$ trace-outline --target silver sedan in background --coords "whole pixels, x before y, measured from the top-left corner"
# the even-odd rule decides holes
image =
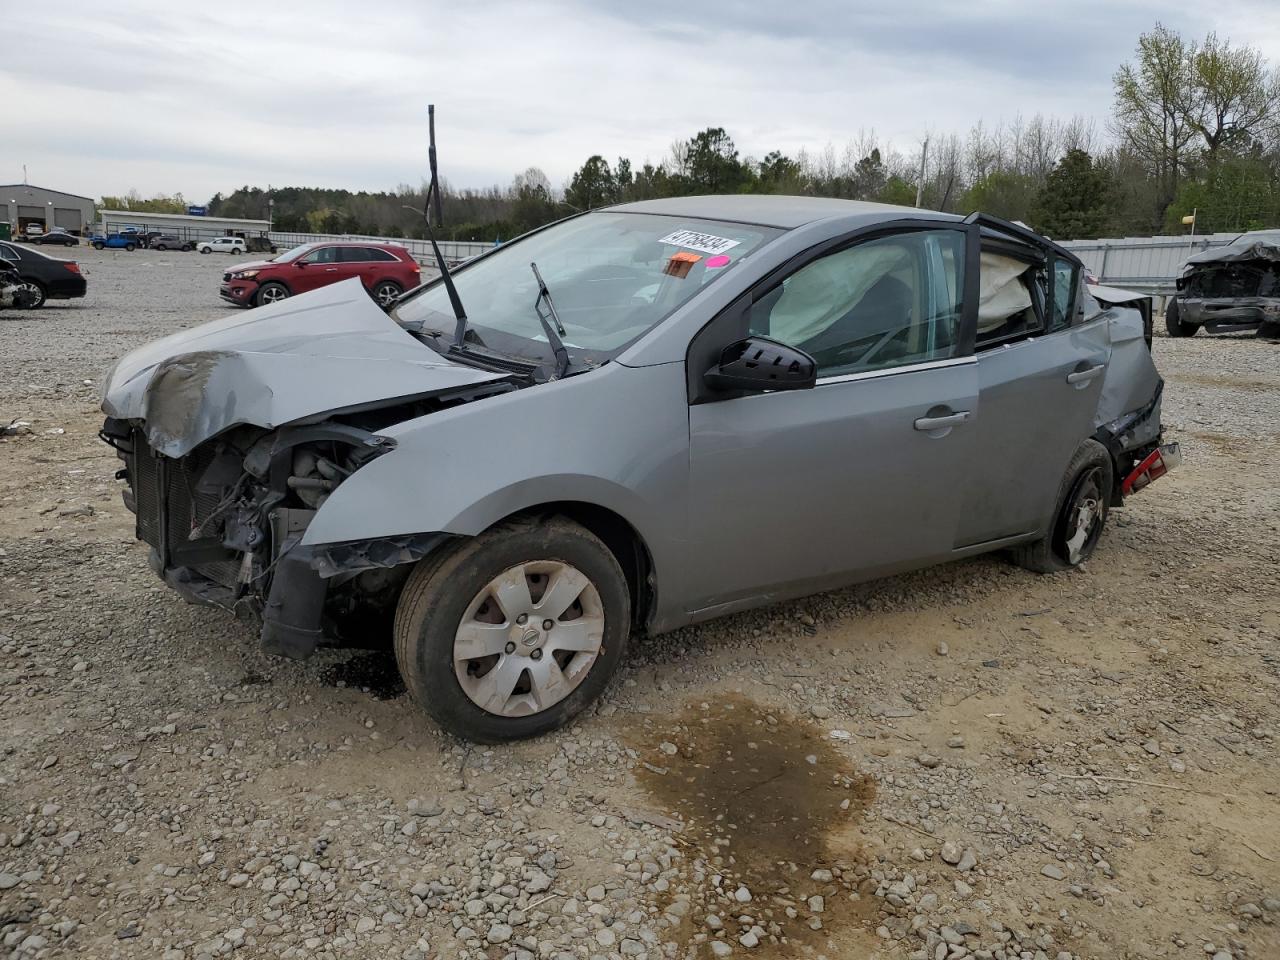
[[[1179,461],[1174,445],[1161,446],[1160,389],[1139,310],[1094,299],[1074,255],[1021,227],[991,218],[818,198],[713,196],[639,202],[591,212],[528,234],[402,296],[388,315],[353,280],[175,334],[123,357],[105,383],[103,435],[126,463],[126,497],[156,572],[188,599],[259,617],[268,651],[302,658],[321,645],[391,641],[412,698],[453,734],[488,742],[528,737],[560,726],[600,695],[634,637],[845,584],[999,549],[1033,571],[1070,570],[1094,554],[1110,510]]]

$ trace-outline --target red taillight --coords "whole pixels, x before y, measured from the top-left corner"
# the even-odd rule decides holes
[[[1179,445],[1175,442],[1161,446],[1154,450],[1138,464],[1132,470],[1122,483],[1122,493],[1127,496],[1140,490],[1181,464],[1182,458]]]
[[[77,262],[65,262],[64,265],[70,272],[78,274],[80,273],[80,268]]]

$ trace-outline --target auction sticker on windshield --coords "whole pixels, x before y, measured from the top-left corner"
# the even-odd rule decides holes
[[[685,247],[709,254],[721,254],[739,245],[740,241],[734,240],[692,230],[679,230],[663,238],[657,242]]]

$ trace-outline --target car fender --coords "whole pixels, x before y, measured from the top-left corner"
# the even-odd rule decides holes
[[[302,543],[308,546],[426,533],[474,536],[508,516],[544,504],[569,501],[607,508],[636,530],[651,554],[663,607],[679,602],[678,584],[684,553],[680,546],[687,534],[688,418],[683,363],[634,368],[612,363],[586,373],[457,405],[380,431],[395,442],[394,449],[364,465],[336,488],[312,519]]]

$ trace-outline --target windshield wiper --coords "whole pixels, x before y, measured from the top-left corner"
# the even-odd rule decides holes
[[[563,377],[567,371],[569,364],[569,357],[562,338],[566,333],[557,313],[551,294],[536,264],[531,261],[530,266],[538,285],[538,294],[534,304],[534,310],[552,347],[556,362],[555,379]],[[542,303],[545,298],[550,318],[542,312]]]
[[[438,181],[437,158],[435,140],[434,105],[428,105],[429,125],[429,166],[431,178],[422,210],[427,236],[431,244],[456,321],[454,339],[455,346],[460,350],[465,349],[465,340],[467,317],[449,269],[436,240],[431,225],[430,211],[434,197],[437,221],[442,223],[441,201]]]

